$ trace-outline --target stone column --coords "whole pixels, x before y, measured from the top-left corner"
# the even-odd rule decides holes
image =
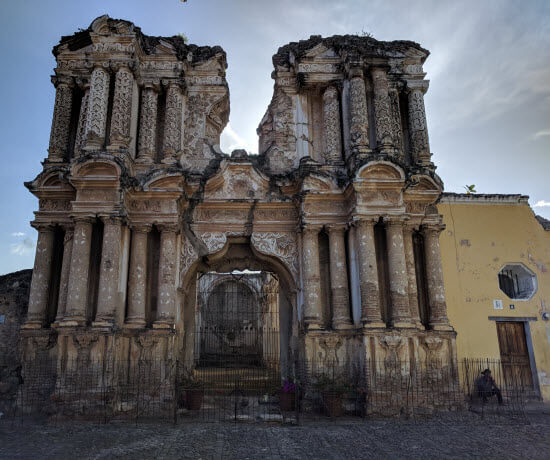
[[[81,154],[85,143],[85,137],[86,119],[88,111],[90,91],[90,85],[88,80],[80,80],[79,84],[81,88],[84,92],[81,103],[74,147],[74,152],[75,156]]]
[[[408,285],[409,307],[412,323],[419,328],[423,328],[420,316],[417,287],[416,271],[413,241],[413,232],[415,228],[412,224],[405,223],[403,230],[403,238],[404,242],[407,271]]]
[[[86,316],[87,298],[88,292],[90,256],[92,232],[92,225],[94,218],[78,216],[74,218],[75,223],[70,268],[67,296],[66,314],[60,326],[72,326],[85,325],[86,321]]]
[[[361,152],[366,152],[370,151],[369,131],[369,120],[364,77],[362,69],[351,69],[350,74],[350,149],[352,153]]]
[[[32,224],[38,231],[38,235],[35,259],[30,289],[27,319],[23,327],[27,329],[41,328],[45,322],[48,305],[48,300],[51,276],[54,240],[54,227],[47,224]]]
[[[148,234],[151,230],[151,225],[132,225],[130,261],[128,288],[128,309],[125,326],[131,328],[142,328],[146,326],[146,322],[145,311],[146,307],[147,271],[147,238]]]
[[[172,328],[175,320],[175,302],[176,300],[175,271],[177,256],[176,250],[177,244],[177,225],[162,224],[157,226],[161,232],[160,239],[159,273],[158,290],[157,318],[153,325],[154,328]]]
[[[345,244],[345,233],[346,227],[343,225],[333,225],[328,227],[329,235],[330,261],[330,275],[333,313],[332,324],[334,329],[341,329],[350,328],[352,325],[350,308],[346,257]]]
[[[91,77],[89,102],[88,105],[88,113],[86,117],[85,142],[85,150],[94,150],[101,149],[104,145],[105,141],[110,79],[110,75],[103,67],[97,66],[93,71]]]
[[[181,149],[181,144],[183,117],[183,96],[180,86],[174,81],[169,81],[166,92],[166,107],[164,127],[163,148],[163,156],[162,163],[177,163],[177,154]]]
[[[435,226],[428,226],[424,228],[423,232],[425,247],[425,252],[428,296],[429,300],[429,322],[431,327],[435,330],[452,330],[448,323],[445,297],[441,256],[439,242],[439,234],[445,227],[441,225]]]
[[[320,269],[319,262],[318,237],[320,229],[318,226],[306,226],[303,230],[303,247],[304,299],[304,321],[308,329],[320,329],[322,324],[321,303]]]
[[[56,88],[56,96],[50,137],[48,161],[55,162],[62,162],[66,160],[68,156],[68,150],[70,126],[73,97],[74,82],[72,77],[64,76],[55,76],[51,78]]]
[[[407,82],[408,95],[409,123],[409,130],[410,148],[413,161],[422,165],[431,165],[431,157],[423,96],[427,89],[428,85],[428,81],[411,81]]]
[[[120,267],[122,236],[122,221],[121,217],[107,216],[101,218],[104,224],[101,260],[99,279],[97,310],[97,314],[92,326],[97,327],[109,327],[114,325],[118,305],[121,300],[119,293]]]
[[[398,219],[391,219],[387,221],[387,242],[391,307],[390,319],[393,327],[411,327],[409,304],[408,285],[408,277],[405,250],[403,236],[403,221]]]
[[[383,322],[380,308],[378,274],[374,235],[374,230],[375,220],[359,220],[358,225],[359,234],[360,278],[361,306],[361,321],[364,328],[369,328],[386,327],[385,323]]]
[[[138,152],[137,161],[141,163],[151,163],[156,159],[157,131],[157,119],[158,97],[158,83],[156,84],[151,81],[143,82],[141,98],[141,104],[140,123],[138,143]]]
[[[338,90],[333,86],[328,86],[323,93],[323,117],[325,158],[328,163],[343,161],[342,154],[341,126],[340,111],[340,106],[338,94]]]
[[[400,107],[398,82],[392,81],[390,83],[388,92],[389,96],[391,113],[391,126],[392,142],[393,146],[401,157],[403,157],[403,138],[401,122],[401,109]]]
[[[374,100],[374,107],[376,131],[377,148],[384,153],[393,153],[392,123],[391,104],[389,94],[389,86],[387,78],[386,70],[379,68],[373,68],[372,73]]]
[[[113,104],[112,108],[111,123],[109,141],[109,150],[129,149],[130,141],[130,132],[132,113],[132,101],[134,86],[134,77],[132,71],[125,65],[121,65],[116,72]]]
[[[74,234],[74,229],[72,225],[70,226],[65,226],[64,244],[62,266],[60,279],[59,294],[55,323],[58,324],[62,321],[65,315],[67,303],[67,298],[69,278]]]

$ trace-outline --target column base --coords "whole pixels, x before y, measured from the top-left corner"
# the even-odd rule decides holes
[[[140,164],[151,164],[153,163],[153,159],[150,157],[138,157],[135,161],[135,163]]]
[[[407,321],[397,321],[393,323],[393,327],[396,328],[408,328],[413,329],[417,327],[413,322]]]
[[[324,328],[321,323],[320,321],[316,320],[312,321],[305,321],[305,325],[307,330],[309,331],[320,330],[324,330]]]
[[[65,317],[58,325],[59,328],[68,327],[74,327],[85,326],[86,324],[86,319],[83,317]]]
[[[146,321],[144,320],[131,320],[126,322],[123,326],[123,328],[128,329],[144,329],[146,326]]]
[[[381,329],[381,328],[385,329],[387,327],[385,323],[381,321],[375,321],[371,322],[364,322],[363,325],[363,329]]]
[[[332,325],[333,329],[338,330],[349,330],[354,328],[354,326],[351,322],[345,321],[334,321]]]
[[[101,320],[91,322],[94,329],[100,329],[109,330],[113,328],[114,326],[114,321],[110,320],[103,320],[99,319]]]
[[[175,327],[175,325],[171,322],[161,321],[157,321],[153,323],[153,329],[174,329]]]
[[[176,158],[170,157],[168,158],[163,158],[161,161],[162,164],[172,165],[177,163],[178,160]]]
[[[454,331],[453,327],[451,326],[447,323],[430,323],[430,326],[432,330],[437,331]]]
[[[28,321],[23,324],[22,329],[41,329],[42,327],[42,321]]]

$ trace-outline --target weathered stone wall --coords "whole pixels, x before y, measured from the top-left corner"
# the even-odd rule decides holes
[[[19,329],[24,322],[26,317],[29,297],[29,293],[32,270],[27,269],[5,275],[0,277],[0,411],[7,400],[14,398],[20,381]]]

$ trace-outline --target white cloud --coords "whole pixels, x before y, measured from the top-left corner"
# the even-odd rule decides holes
[[[15,237],[20,237],[25,236],[26,233],[22,232],[13,232],[11,235]]]
[[[535,139],[535,140],[541,137],[550,136],[550,130],[541,130],[543,131],[539,131],[533,135],[533,139]]]
[[[28,237],[21,242],[22,243],[13,244],[12,243],[10,252],[13,254],[22,256],[23,255],[30,253],[34,248],[34,243],[32,239]]]
[[[534,207],[550,207],[550,202],[543,200],[541,200],[539,201],[532,206]]]
[[[249,143],[238,134],[234,131],[229,122],[221,135],[221,142],[223,151],[229,153],[236,149],[245,149],[249,153],[254,153],[256,149],[252,147]]]

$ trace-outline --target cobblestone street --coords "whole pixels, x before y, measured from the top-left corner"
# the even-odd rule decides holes
[[[178,458],[227,459],[374,458],[545,458],[550,447],[548,436],[550,425],[550,413],[540,411],[529,415],[530,424],[515,424],[511,422],[497,425],[490,422],[410,421],[347,421],[336,423],[320,420],[305,423],[301,426],[287,426],[260,424],[224,424],[210,423],[173,425],[157,423],[137,424],[123,423],[100,424],[87,422],[63,423],[52,425],[6,420],[0,423],[0,458],[12,459],[43,458],[53,459],[152,458],[167,459]]]

